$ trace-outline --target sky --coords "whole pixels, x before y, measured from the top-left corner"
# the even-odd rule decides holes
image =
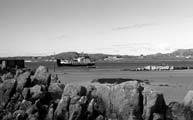
[[[186,49],[193,48],[193,0],[0,0],[0,57],[11,56],[24,56],[28,55],[32,56],[39,55],[50,55],[56,53],[71,51],[90,53],[103,53],[110,54],[133,55],[161,53],[166,53],[171,52],[177,49]]]

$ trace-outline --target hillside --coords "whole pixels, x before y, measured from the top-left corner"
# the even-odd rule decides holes
[[[170,54],[173,56],[179,56],[184,57],[189,56],[193,56],[193,49],[179,49]]]
[[[102,60],[107,57],[112,55],[98,53],[94,54],[81,53],[75,52],[62,52],[64,53],[60,53],[55,55],[51,55],[50,57],[53,57],[57,59],[70,59],[83,56],[88,56],[92,59],[98,60]]]
[[[58,59],[71,59],[77,57],[81,56],[80,55],[79,53],[75,52],[62,52],[64,53],[60,53],[55,55],[51,55],[50,57],[54,57]],[[48,57],[49,57],[49,56],[48,55]]]
[[[9,57],[6,58],[10,59],[16,59],[33,60],[49,60],[54,58],[57,59],[71,59],[82,56],[88,56],[92,59],[96,60],[97,61],[104,61],[105,58],[115,56],[122,58],[121,61],[135,61],[137,60],[142,61],[146,60],[147,61],[152,61],[156,60],[157,61],[164,60],[168,61],[167,60],[173,61],[180,60],[193,60],[193,49],[179,49],[173,52],[164,54],[160,53],[148,55],[134,56],[130,55],[118,55],[104,54],[100,53],[92,54],[83,53],[73,52],[64,52],[53,55],[47,56],[25,56]]]
[[[159,59],[174,60],[172,59],[178,60],[182,60],[193,59],[193,49],[179,49],[173,52],[164,54],[160,53],[150,55],[144,56],[147,58],[152,59],[150,58],[155,59]]]

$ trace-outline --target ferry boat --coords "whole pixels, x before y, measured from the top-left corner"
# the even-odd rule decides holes
[[[82,57],[78,57],[78,58],[70,60],[61,59],[57,59],[57,64],[59,67],[62,66],[94,66],[95,64],[95,62],[90,60],[89,58]]]

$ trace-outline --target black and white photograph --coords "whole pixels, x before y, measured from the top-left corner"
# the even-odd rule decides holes
[[[193,120],[193,0],[0,0],[0,120]]]

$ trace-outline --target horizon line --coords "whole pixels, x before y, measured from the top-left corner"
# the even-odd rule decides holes
[[[169,52],[165,53],[160,52],[147,54],[141,54],[137,55],[127,54],[114,54],[102,53],[98,52],[100,53],[95,52],[97,53],[85,52],[70,51],[60,52],[53,54],[46,54],[48,55],[44,54],[44,55],[40,53],[40,55],[23,55],[19,56],[21,55],[6,56],[0,56],[0,58],[4,58],[15,57],[42,57],[51,56],[63,53],[74,52],[79,54],[83,53],[84,54],[100,54],[113,55],[128,56],[141,56],[141,55],[145,56],[159,54],[167,54],[172,53],[178,50],[192,50],[190,49],[175,49],[177,50],[173,50],[173,52]],[[192,49],[193,51],[193,48]]]

